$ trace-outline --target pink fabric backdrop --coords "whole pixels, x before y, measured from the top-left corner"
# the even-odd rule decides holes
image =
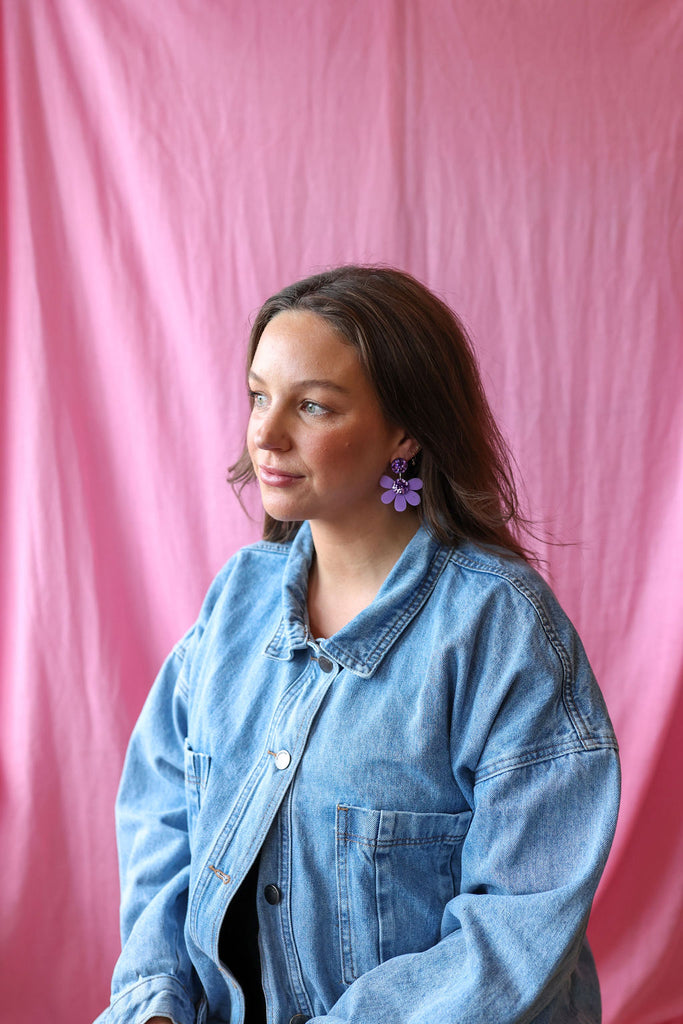
[[[601,972],[607,1024],[683,1023],[683,832],[681,828],[683,717],[682,203],[680,162],[683,5],[677,0],[221,0],[6,0],[2,6],[3,244],[1,635],[2,892],[0,1018],[13,1024],[87,1024],[105,1004],[118,938],[113,802],[127,736],[163,655],[193,619],[209,580],[232,551],[258,535],[222,481],[238,451],[246,410],[242,365],[249,316],[271,290],[323,266],[351,260],[388,262],[409,269],[453,304],[473,330],[494,408],[516,452],[531,507],[569,547],[545,548],[555,589],[579,628],[605,693],[623,749],[624,791],[619,831],[589,929]]]

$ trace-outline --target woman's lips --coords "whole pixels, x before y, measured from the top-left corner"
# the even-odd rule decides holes
[[[261,465],[259,467],[259,477],[262,482],[270,486],[283,487],[290,485],[303,478],[299,475],[285,472],[272,467]]]

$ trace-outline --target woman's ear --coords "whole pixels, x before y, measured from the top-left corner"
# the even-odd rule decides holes
[[[403,458],[408,462],[417,455],[420,450],[420,446],[415,439],[406,434],[401,440],[392,457],[391,461],[396,458]]]

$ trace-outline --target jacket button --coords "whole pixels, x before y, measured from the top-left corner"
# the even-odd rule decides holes
[[[282,898],[282,894],[277,885],[271,883],[265,886],[264,891],[264,896],[267,903],[271,905],[275,905],[279,904]]]
[[[291,764],[291,756],[289,752],[283,749],[278,752],[275,757],[275,765],[278,770],[284,770]]]
[[[321,656],[318,661],[320,667],[325,673],[329,673],[333,670],[334,666],[333,662],[325,656]],[[296,1024],[301,1024],[297,1020]]]
[[[312,1018],[305,1014],[298,1013],[293,1016],[290,1020],[289,1024],[305,1024]]]

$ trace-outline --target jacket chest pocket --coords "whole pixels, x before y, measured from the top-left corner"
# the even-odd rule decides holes
[[[193,826],[201,805],[202,798],[208,782],[211,759],[209,755],[194,751],[190,746],[188,740],[185,740],[184,756],[185,786],[188,820],[188,829]]]
[[[472,816],[470,811],[457,814],[379,810],[340,805],[336,809],[336,869],[342,979],[347,985],[386,960],[401,954],[427,949],[439,941],[441,922],[445,906],[459,890],[461,848]]]

